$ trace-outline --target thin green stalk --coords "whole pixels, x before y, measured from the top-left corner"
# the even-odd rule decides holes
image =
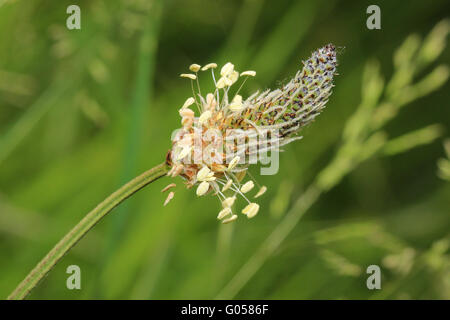
[[[121,170],[120,184],[124,183],[137,174],[136,168],[139,167],[137,161],[140,157],[139,153],[142,149],[146,121],[150,118],[147,113],[150,109],[149,102],[154,96],[154,89],[155,69],[159,31],[163,4],[163,1],[152,1],[152,8],[146,15],[138,46],[138,54],[137,58],[133,92],[129,107],[126,132],[126,138],[123,155],[123,166]],[[116,247],[128,225],[130,208],[133,204],[133,200],[125,204],[118,209],[120,214],[114,216],[112,220],[112,228],[108,235],[107,246],[102,261],[102,265],[99,270],[103,270],[110,260]],[[96,295],[101,298],[105,295],[104,286],[100,283],[102,278],[97,276]]]
[[[72,230],[61,239],[49,253],[45,256],[8,297],[9,300],[24,299],[32,289],[36,287],[39,282],[56,264],[91,228],[123,201],[152,182],[166,175],[169,169],[166,163],[162,163],[138,176],[117,190],[86,215]]]
[[[152,16],[146,19],[145,28],[142,33],[139,45],[139,53],[136,66],[136,74],[133,94],[128,112],[129,116],[127,124],[127,129],[122,172],[122,179],[121,183],[124,183],[137,174],[134,168],[138,167],[137,161],[141,148],[145,128],[146,120],[150,118],[147,113],[150,109],[148,105],[153,96],[153,87],[157,49],[161,8],[162,4],[161,1],[155,1],[153,10],[151,11]],[[113,230],[110,236],[109,242],[109,248],[113,248],[120,237],[120,235],[127,223],[127,212],[128,203],[119,209],[125,213],[114,217]],[[107,255],[112,252],[108,249]]]
[[[25,137],[29,134],[39,121],[63,96],[67,91],[69,84],[65,82],[55,82],[29,107],[17,121],[13,123],[11,127],[4,133],[0,137],[0,163],[2,163],[15,149]],[[69,85],[73,85],[72,81]]]
[[[219,293],[216,297],[216,299],[232,299],[238,293],[260,268],[268,258],[268,257],[272,255],[279,246],[290,233],[310,207],[316,202],[322,192],[322,190],[313,184],[306,191],[295,203],[289,212],[249,259],[241,268],[231,280]]]
[[[234,224],[220,224],[219,229],[217,235],[217,245],[215,261],[216,266],[214,274],[215,278],[215,283],[218,288],[222,284],[224,276],[226,273],[228,266],[229,257],[231,248],[232,238],[234,228]]]

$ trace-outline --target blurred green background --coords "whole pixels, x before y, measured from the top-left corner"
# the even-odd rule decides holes
[[[223,226],[215,219],[220,206],[214,196],[197,198],[194,191],[185,189],[180,179],[163,178],[132,197],[103,220],[67,254],[31,294],[29,299],[207,299],[219,297],[247,299],[450,299],[450,183],[438,177],[436,161],[446,155],[442,143],[450,127],[450,82],[408,104],[384,129],[391,138],[436,123],[442,124],[441,136],[430,143],[393,156],[371,157],[344,177],[337,186],[321,196],[291,232],[236,290],[222,291],[284,217],[287,211],[337,151],[345,124],[360,105],[364,66],[375,59],[380,62],[380,71],[387,82],[394,74],[393,53],[412,32],[423,38],[450,12],[449,1],[375,1],[381,8],[381,30],[366,29],[366,9],[373,1],[164,0],[0,1],[0,297],[6,297],[53,245],[102,199],[137,174],[162,162],[170,145],[170,133],[180,125],[178,110],[190,94],[190,83],[178,77],[191,63],[234,62],[238,71],[256,70],[258,75],[244,86],[244,94],[281,84],[294,75],[313,50],[330,42],[341,48],[334,92],[324,113],[302,133],[305,139],[285,147],[278,175],[256,178],[269,189],[260,200],[260,215],[251,220],[240,218],[234,224]],[[66,289],[66,268],[73,263],[81,267],[82,290]],[[368,290],[366,268],[374,263],[382,268],[382,290]],[[72,3],[81,7],[81,30],[66,29],[66,8]],[[447,46],[436,60],[416,76],[419,80],[437,65],[450,63],[450,50]],[[177,182],[176,197],[164,208],[165,195],[159,191],[170,182]],[[205,88],[211,83],[208,75],[200,79]]]

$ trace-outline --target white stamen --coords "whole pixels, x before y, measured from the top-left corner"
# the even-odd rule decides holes
[[[194,103],[195,103],[195,99],[193,97],[189,97],[185,102],[182,107],[182,109],[184,109],[188,107]]]
[[[194,72],[198,72],[200,70],[201,66],[197,64],[191,64],[189,68],[190,71]]]
[[[205,194],[209,189],[209,183],[205,181],[203,181],[198,187],[196,191],[197,196],[201,196]]]
[[[245,207],[242,211],[243,214],[247,215],[247,216],[249,219],[255,217],[259,210],[259,205],[255,203],[251,203]]]
[[[207,178],[210,173],[211,173],[210,169],[206,166],[203,167],[203,168],[198,171],[197,176],[197,180],[202,181],[206,178]]]
[[[239,77],[239,73],[236,71],[234,71],[228,76],[227,77],[231,82],[232,83],[228,86],[230,86],[235,83],[238,79]]]
[[[194,80],[197,78],[195,74],[180,74],[180,77],[184,78],[188,78]]]
[[[242,103],[240,104],[232,102],[228,107],[228,109],[229,109],[233,112],[238,112],[243,110],[244,109],[244,105],[243,107]]]
[[[227,207],[223,209],[219,212],[219,213],[217,217],[217,219],[221,220],[228,215],[232,213],[232,212],[231,208]]]
[[[230,188],[233,182],[231,179],[229,180],[228,180],[226,184],[223,186],[222,191],[223,192],[224,192]]]
[[[198,120],[198,122],[201,126],[202,125],[207,122],[212,115],[211,111],[209,110],[208,110],[201,114],[201,115]]]
[[[192,147],[184,147],[178,155],[177,158],[177,160],[180,160],[187,156],[191,151],[192,149]]]
[[[255,198],[257,198],[264,194],[267,190],[267,187],[266,186],[262,186],[258,192],[254,197]]]
[[[234,169],[239,162],[241,157],[237,156],[233,158],[230,162],[228,166],[228,170],[230,170]]]
[[[164,203],[164,207],[165,206],[172,200],[174,196],[174,192],[170,192],[167,197]]]
[[[216,177],[215,177],[213,172],[211,172],[211,174],[210,172],[206,178],[204,178],[204,181],[215,181],[216,179]]]
[[[254,185],[253,181],[249,180],[251,181],[246,182],[241,188],[242,189],[240,189],[242,193],[246,193],[250,191],[252,188],[253,190]]]
[[[172,188],[176,187],[176,184],[174,183],[172,183],[168,185],[160,191],[162,192],[163,193]]]
[[[213,110],[215,110],[217,104],[214,95],[212,93],[208,93],[206,97],[206,109]]]
[[[195,114],[194,111],[188,108],[184,108],[183,106],[183,108],[179,110],[179,113],[181,117],[194,117]]]
[[[217,67],[217,64],[215,63],[210,63],[206,65],[200,70],[205,71],[211,68],[213,69]]]
[[[254,77],[256,76],[256,72],[252,70],[247,70],[249,71],[245,71],[241,73],[241,77],[244,76],[249,76]]]
[[[220,72],[221,76],[226,77],[228,77],[234,70],[234,65],[232,63],[228,62],[222,68]]]
[[[224,77],[222,77],[217,81],[216,86],[219,89],[225,88],[223,87],[227,86],[227,83],[230,83],[228,78]]]
[[[236,197],[234,196],[230,197],[229,197],[222,201],[222,206],[225,207],[231,207],[234,203],[236,199]]]
[[[234,221],[239,217],[236,215],[235,215],[231,216],[232,217],[226,219],[221,222],[224,224],[226,224]]]
[[[242,104],[242,96],[237,94],[237,96],[236,94],[232,101],[233,102],[237,103]]]

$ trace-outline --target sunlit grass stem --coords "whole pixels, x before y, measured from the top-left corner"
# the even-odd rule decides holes
[[[58,242],[55,246],[37,265],[25,278],[9,296],[8,299],[11,300],[24,299],[32,289],[36,287],[39,282],[56,264],[80,239],[104,217],[122,202],[132,195],[152,182],[166,175],[169,169],[167,163],[163,163],[143,173],[124,185],[108,197],[90,212],[68,233]]]
[[[315,180],[295,202],[289,211],[250,257],[217,295],[215,299],[233,299],[275,252],[289,235],[303,216],[319,198],[321,194],[330,190],[339,184],[341,180],[363,162],[375,155],[391,156],[408,151],[416,147],[429,144],[442,135],[443,131],[442,126],[436,124],[412,131],[395,138],[390,138],[382,128],[399,113],[400,108],[417,99],[427,95],[441,87],[450,77],[448,65],[441,65],[418,81],[414,82],[412,75],[416,74],[439,56],[445,46],[445,40],[450,31],[448,20],[442,20],[434,29],[426,39],[421,47],[420,41],[415,42],[415,49],[411,50],[408,38],[404,43],[395,53],[395,57],[401,57],[396,64],[396,71],[390,81],[385,85],[384,79],[380,71],[379,63],[372,61],[368,63],[363,74],[362,101],[357,109],[344,128],[341,144],[334,157],[330,162],[317,176]],[[430,58],[418,59],[409,51],[432,52]],[[388,88],[387,94],[383,96],[384,87]]]

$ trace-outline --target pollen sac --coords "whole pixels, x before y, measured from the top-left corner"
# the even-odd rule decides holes
[[[228,191],[227,190],[232,186],[233,182],[232,180],[228,180],[224,186],[223,185],[222,192]]]
[[[266,186],[262,186],[259,190],[257,194],[253,197],[256,198],[257,198],[261,196],[267,191],[267,187]]]
[[[254,77],[256,76],[256,72],[252,70],[247,70],[249,71],[245,71],[241,73],[241,76],[249,76]]]
[[[202,71],[207,71],[205,70],[217,68],[217,64],[215,63],[210,63],[201,68]]]
[[[229,106],[229,109],[234,112],[237,112],[242,110],[243,109],[242,96],[238,95],[236,95],[233,99]]]
[[[198,196],[204,195],[210,191],[219,197],[223,207],[217,216],[224,224],[237,220],[237,215],[232,213],[232,208],[238,196],[248,203],[241,212],[249,218],[255,217],[259,211],[259,205],[251,202],[246,195],[258,184],[252,175],[248,174],[251,165],[257,162],[265,152],[279,151],[280,147],[300,138],[299,134],[302,129],[313,121],[324,109],[332,91],[337,66],[336,49],[331,43],[311,53],[311,57],[304,62],[302,67],[291,80],[279,88],[255,93],[247,98],[241,97],[240,90],[245,82],[256,76],[256,71],[248,70],[240,73],[235,65],[229,62],[220,67],[215,63],[209,63],[205,65],[193,64],[188,67],[191,72],[179,75],[191,80],[192,95],[180,104],[181,127],[174,135],[171,149],[167,157],[167,162],[171,167],[168,174],[172,177],[180,176],[188,188],[193,188]],[[214,90],[205,95],[201,94],[199,77],[204,75],[207,69],[211,74]],[[266,192],[267,187],[261,186],[253,198],[258,198]],[[238,89],[231,88],[235,83]]]
[[[247,216],[249,219],[252,218],[257,215],[257,214],[259,210],[259,205],[255,203],[251,203],[247,205],[242,211],[243,214],[247,215]]]
[[[170,192],[167,197],[164,203],[164,207],[165,206],[173,199],[175,194],[174,192]]]
[[[188,107],[194,103],[195,103],[195,99],[193,97],[189,97],[185,102],[182,107],[182,109],[184,109]]]
[[[227,224],[232,222],[236,220],[239,217],[236,215],[232,215],[231,217],[223,220],[222,221],[223,224]]]
[[[234,65],[232,63],[228,62],[222,68],[220,74],[225,77],[231,75],[234,71]]]
[[[229,207],[231,207],[234,203],[236,199],[236,198],[234,195],[233,197],[229,197],[225,199],[222,203],[222,204],[224,208]]]
[[[254,186],[254,185],[253,181],[249,181],[247,182],[241,187],[241,191],[242,193],[246,193],[250,191]]]
[[[217,217],[217,219],[221,220],[225,217],[232,213],[232,212],[231,208],[227,207],[223,209],[222,209],[219,213]]]
[[[201,66],[197,64],[191,64],[190,67],[189,66],[190,71],[194,72],[198,72],[200,70]]]
[[[188,78],[192,80],[196,80],[197,78],[198,77],[194,74],[180,74],[180,77],[184,78]]]
[[[199,184],[199,185],[196,192],[197,196],[201,196],[205,194],[209,189],[209,183],[205,181],[204,181]]]

